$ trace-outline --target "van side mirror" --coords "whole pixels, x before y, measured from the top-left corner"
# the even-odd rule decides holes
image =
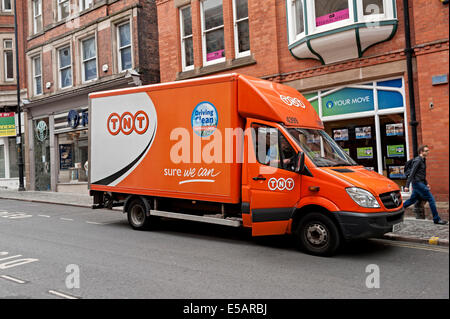
[[[304,152],[302,152],[300,151],[297,155],[295,168],[295,172],[300,174],[302,172],[304,168],[305,156]]]

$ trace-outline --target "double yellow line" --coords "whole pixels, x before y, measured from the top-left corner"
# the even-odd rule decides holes
[[[378,239],[371,239],[371,241],[374,241],[379,242],[385,245],[400,247],[416,249],[432,251],[447,253],[449,253],[449,248],[444,246],[435,246],[437,242],[436,243],[431,245],[427,244],[414,243],[398,242],[390,240]],[[432,238],[438,238],[433,236],[430,240],[430,242]]]

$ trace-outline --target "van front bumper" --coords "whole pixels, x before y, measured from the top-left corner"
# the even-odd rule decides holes
[[[374,238],[383,236],[384,234],[393,230],[393,225],[403,222],[404,214],[404,210],[402,207],[401,209],[393,212],[369,213],[345,212],[334,212],[335,216],[338,222],[343,235],[346,240],[368,238]]]

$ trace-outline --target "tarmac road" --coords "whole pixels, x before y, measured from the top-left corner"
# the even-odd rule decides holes
[[[449,260],[448,247],[435,246],[379,240],[369,240],[346,245],[336,256],[329,258],[311,256],[296,250],[287,236],[252,238],[246,230],[184,221],[163,220],[157,229],[152,231],[134,231],[128,225],[125,215],[118,211],[94,210],[86,208],[0,199],[0,298],[35,298],[42,299],[81,298],[85,299],[96,298],[182,298],[226,298],[276,298],[302,299],[319,298],[401,298],[449,298]]]

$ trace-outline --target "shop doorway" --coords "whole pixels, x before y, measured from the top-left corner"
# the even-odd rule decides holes
[[[51,175],[50,150],[49,127],[49,122],[48,118],[33,121],[34,127],[34,151],[35,173],[35,190],[40,191],[51,191]]]

